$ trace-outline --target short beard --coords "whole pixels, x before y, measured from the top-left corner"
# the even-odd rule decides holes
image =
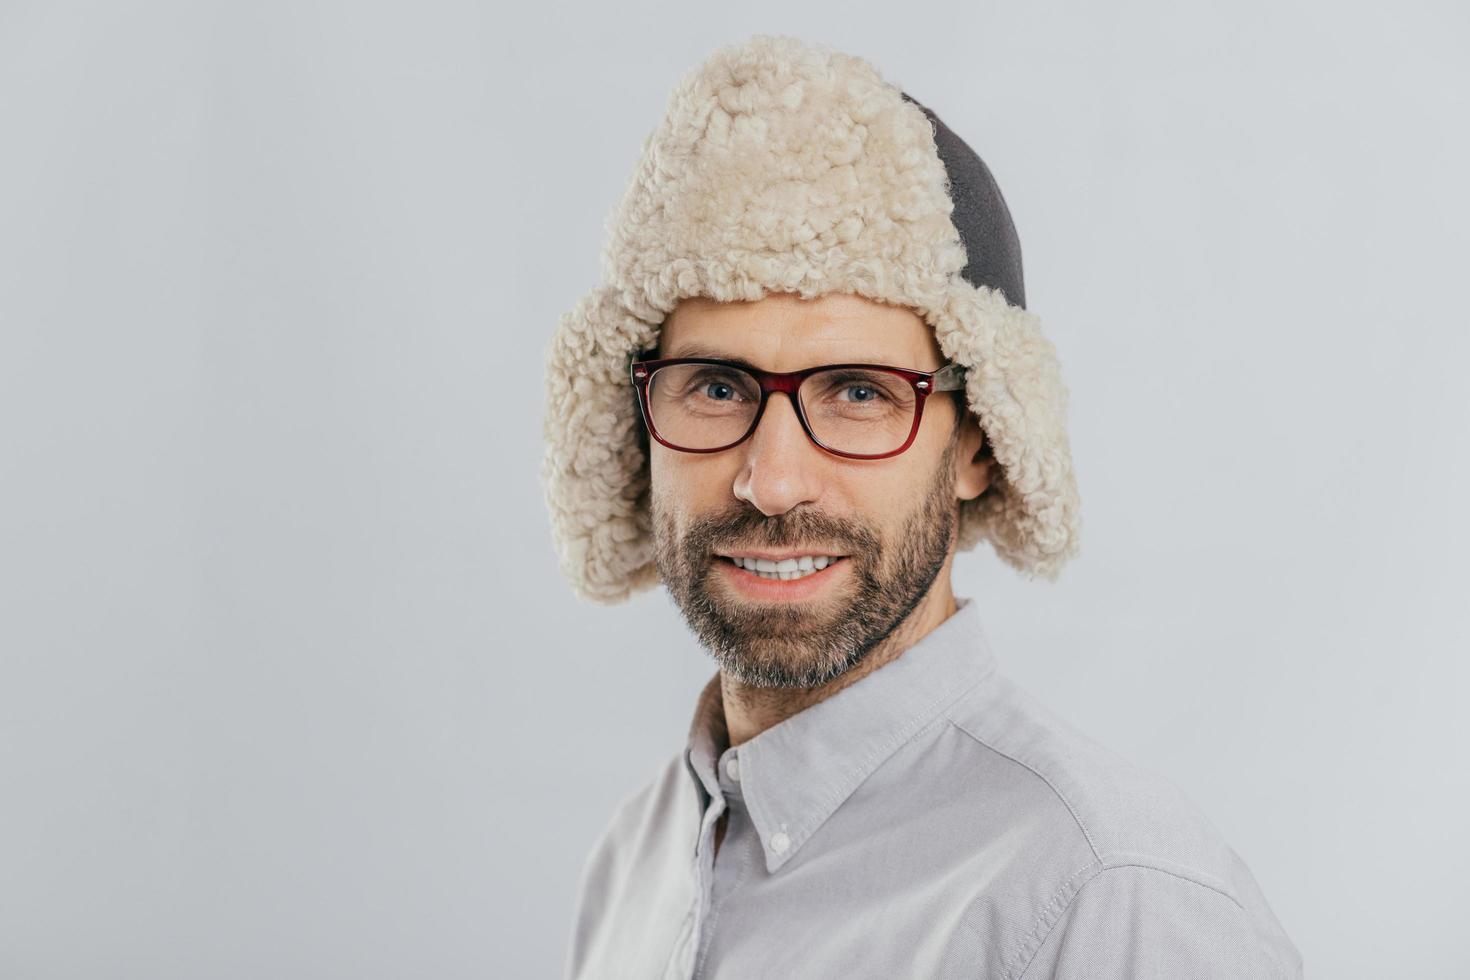
[[[652,503],[656,568],[695,636],[714,658],[726,676],[748,687],[806,689],[822,686],[858,666],[870,652],[898,629],[923,599],[947,561],[958,521],[953,464],[958,439],[952,436],[931,484],[892,542],[886,542],[870,522],[832,517],[800,507],[771,518],[748,504],[722,514],[695,519],[681,538],[673,516],[654,493]],[[711,589],[717,547],[791,548],[814,542],[830,542],[848,553],[853,583],[844,601],[824,615],[817,602],[783,604],[729,603],[724,586]]]

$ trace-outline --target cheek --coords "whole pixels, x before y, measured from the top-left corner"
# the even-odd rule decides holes
[[[923,416],[914,444],[910,451],[919,450],[930,458],[937,458],[949,441],[954,430],[958,404],[954,397],[945,391],[931,395],[926,401]]]
[[[880,526],[886,527],[898,523],[901,517],[913,507],[921,491],[920,485],[907,470],[896,470],[853,485],[849,496],[855,506],[866,512],[868,519]]]
[[[865,514],[866,518],[889,533],[895,528],[901,527],[917,509],[923,506],[931,493],[943,459],[944,440],[935,440],[933,444],[916,440],[909,450],[890,461],[892,465],[877,467],[844,481],[845,494],[852,506]]]
[[[684,488],[688,481],[686,469],[682,462],[682,455],[658,445],[654,445],[651,450],[649,463],[651,484],[655,493],[663,497],[666,503],[676,502],[684,496]]]
[[[946,439],[936,439],[926,425],[908,451],[895,459],[866,464],[852,463],[830,468],[820,475],[820,501],[816,506],[832,515],[853,515],[877,528],[898,527],[926,493]],[[704,456],[675,452],[655,443],[649,456],[651,491],[661,511],[675,518],[681,527],[685,517],[722,511],[737,505],[734,487],[739,465],[737,458],[723,454]]]
[[[672,513],[700,512],[714,506],[724,506],[732,496],[733,476],[725,473],[726,466],[719,460],[694,454],[680,453],[655,444],[650,454],[650,481],[652,494],[660,501],[662,507]]]

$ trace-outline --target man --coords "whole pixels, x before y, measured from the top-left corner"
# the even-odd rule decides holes
[[[983,539],[1023,574],[1053,579],[1078,549],[1078,499],[1064,424],[1066,396],[1053,348],[1024,304],[1019,245],[1005,202],[983,162],[931,111],[883,80],[868,62],[789,38],[760,36],[717,52],[679,85],[611,224],[602,283],[564,318],[548,353],[545,485],[563,570],[582,596],[611,603],[662,581],[719,669],[698,697],[686,746],[615,812],[582,871],[566,965],[569,978],[1300,977],[1301,960],[1240,858],[1171,782],[1133,767],[1057,718],[999,672],[972,600],[952,594],[953,555]]]

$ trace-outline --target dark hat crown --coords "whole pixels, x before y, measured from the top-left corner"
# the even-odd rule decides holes
[[[1020,242],[1007,205],[988,167],[969,145],[949,128],[936,113],[905,92],[901,95],[922,110],[933,125],[937,152],[948,176],[950,195],[955,207],[951,217],[966,251],[967,262],[960,275],[972,285],[998,289],[1010,303],[1025,309],[1024,286]]]

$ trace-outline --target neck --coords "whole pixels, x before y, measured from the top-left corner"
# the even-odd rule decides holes
[[[950,578],[950,562],[946,562],[929,591],[909,615],[854,668],[822,685],[810,688],[758,688],[745,685],[722,672],[720,679],[725,721],[728,731],[730,747],[737,746],[784,720],[821,701],[894,660],[957,611]]]

